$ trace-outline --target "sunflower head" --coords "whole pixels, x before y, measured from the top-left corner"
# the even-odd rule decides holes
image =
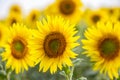
[[[78,0],[74,1],[76,0],[56,0],[56,2],[55,3],[58,10],[61,14],[65,16],[69,16],[75,13],[76,10],[79,11],[79,9],[82,5],[82,3]]]
[[[119,22],[113,23],[111,21],[109,22],[98,22],[96,26],[97,27],[90,27],[86,30],[85,35],[85,36],[87,39],[82,40],[84,50],[85,49],[87,50],[83,53],[85,54],[91,58],[92,59],[90,60],[95,62],[94,69],[96,70],[100,70],[101,73],[109,74],[107,75],[111,78],[109,79],[113,79],[113,77],[118,78],[118,74],[117,72],[120,66],[119,62],[120,58],[120,35],[119,37],[120,33],[120,24]]]
[[[40,62],[40,67],[39,69],[40,71],[43,70],[43,72],[46,72],[49,68],[51,73],[55,73],[57,71],[57,67],[61,70],[63,65],[72,66],[72,62],[71,62],[70,58],[74,58],[78,55],[76,54],[72,51],[70,50],[79,45],[76,41],[79,37],[80,36],[73,36],[75,35],[77,31],[75,31],[75,25],[70,25],[70,23],[66,21],[61,17],[55,16],[48,16],[45,18],[43,18],[43,20],[37,22],[37,24],[38,32],[37,29],[34,33],[34,40],[32,41],[30,46],[28,47],[32,47],[31,51],[29,52],[34,53],[38,52],[37,53],[36,55],[35,53],[35,55],[37,59],[36,64]]]
[[[71,0],[62,0],[59,5],[59,9],[61,13],[65,15],[69,15],[73,13],[76,7],[76,4]]]
[[[39,20],[40,16],[40,11],[38,10],[32,10],[27,17],[26,20],[27,25],[31,28],[35,28],[36,24],[36,21]]]
[[[118,7],[112,7],[110,8],[101,8],[102,11],[106,12],[109,17],[119,15],[120,11],[120,8]]]
[[[108,9],[108,13],[110,16],[114,15],[118,15],[120,12],[120,8],[116,8],[118,7],[114,8],[110,8]]]
[[[21,23],[22,21],[22,16],[14,13],[13,14],[9,14],[6,20],[6,25],[11,26],[15,23]]]
[[[50,14],[62,16],[63,17],[71,21],[71,22],[75,24],[80,21],[81,15],[82,15],[82,11],[80,9],[82,5],[83,4],[79,1],[81,0],[56,0],[55,3],[54,3],[48,7],[45,11],[46,14],[48,14],[52,15]],[[76,17],[75,19],[74,17],[75,17]],[[73,17],[74,19],[73,21]]]
[[[21,14],[21,9],[19,5],[15,4],[11,6],[10,9],[10,14],[16,13],[17,14]]]
[[[85,21],[89,26],[94,25],[98,24],[96,23],[100,21],[105,21],[109,19],[107,14],[103,11],[102,10],[98,10],[92,11],[94,10],[88,10],[84,16],[83,16]]]
[[[31,30],[27,29],[27,27],[25,25],[21,24],[20,24],[16,23],[18,24],[13,24],[13,26],[9,28],[8,33],[7,31],[8,35],[5,36],[7,36],[7,40],[5,41],[5,45],[3,47],[5,48],[5,52],[1,54],[2,56],[2,60],[5,61],[6,61],[6,67],[8,68],[12,68],[10,69],[15,70],[15,74],[16,72],[17,74],[24,71],[24,70],[28,70],[29,65],[31,67],[35,66],[34,65],[34,59],[35,61],[34,55],[30,54],[29,49],[31,48],[28,48],[29,43],[30,39],[30,37],[33,36],[29,33],[31,33]]]

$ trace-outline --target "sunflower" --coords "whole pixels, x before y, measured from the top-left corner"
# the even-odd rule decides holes
[[[15,74],[16,72],[17,74],[22,71],[23,72],[24,70],[28,70],[28,66],[33,67],[34,65],[34,59],[32,55],[29,50],[31,48],[28,48],[29,43],[31,35],[31,33],[30,35],[31,31],[27,29],[25,25],[19,24],[14,24],[12,28],[11,26],[8,32],[5,33],[8,33],[7,38],[6,44],[4,45],[5,51],[5,52],[1,54],[3,62],[4,61],[6,61],[6,68],[12,68],[10,69],[15,70]]]
[[[11,14],[9,14],[5,22],[7,26],[11,26],[15,23],[22,23],[22,19],[23,20],[21,15],[20,15],[13,13]]]
[[[114,23],[119,22],[120,22],[120,14],[116,15],[114,15],[110,17],[110,20],[114,22]]]
[[[82,53],[85,54],[90,57],[91,61],[95,62],[94,69],[95,70],[100,70],[100,73],[103,73],[109,76],[111,80],[112,79],[114,78],[112,77],[118,78],[118,72],[117,72],[119,67],[120,67],[120,39],[120,24],[119,22],[114,24],[111,22],[102,23],[104,22],[98,22],[95,28],[94,26],[92,27],[88,27],[87,31],[86,29],[84,36],[85,34],[86,39],[82,40],[83,46],[83,47],[86,51]]]
[[[118,7],[114,7],[110,8],[102,8],[100,9],[105,12],[110,16],[108,17],[119,15],[120,13],[120,8]]]
[[[39,67],[40,65],[39,71],[41,71],[46,72],[49,68],[52,75],[54,73],[57,71],[57,67],[61,70],[63,66],[62,65],[72,66],[72,62],[71,62],[70,58],[74,58],[78,55],[74,53],[71,49],[72,49],[77,46],[80,45],[74,41],[78,40],[79,36],[73,36],[78,32],[76,31],[75,30],[75,25],[70,25],[69,22],[63,21],[65,20],[61,17],[53,17],[47,16],[46,20],[44,17],[42,21],[37,22],[38,32],[37,29],[34,33],[34,37],[32,41],[30,46],[28,47],[32,47],[30,51],[33,55],[34,53],[37,59],[36,64],[40,62],[40,63]]]
[[[10,8],[10,12],[9,10],[10,14],[14,14],[13,13],[21,15],[22,14],[21,7],[17,4],[12,5]]]
[[[95,24],[99,21],[105,21],[109,19],[107,14],[101,10],[91,10],[89,9],[85,15],[83,16],[84,18],[84,20],[89,26],[93,25],[97,25]]]
[[[2,23],[0,23],[0,45],[2,48],[2,45],[6,39],[6,36],[4,35],[8,35],[5,33],[8,32],[8,28]]]
[[[50,14],[57,15],[58,15],[70,20],[72,23],[76,23],[75,24],[79,22],[82,14],[82,11],[80,9],[82,5],[83,4],[79,1],[81,0],[56,0],[54,1],[56,2],[51,5],[46,9],[46,13],[52,15]]]
[[[31,28],[36,28],[36,21],[39,20],[40,16],[40,11],[38,10],[32,10],[27,17],[26,20],[27,25]]]

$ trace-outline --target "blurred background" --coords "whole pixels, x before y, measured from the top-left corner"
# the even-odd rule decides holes
[[[54,15],[56,10],[55,9],[54,11],[53,6],[56,8],[58,6],[52,5],[55,3],[55,0],[0,0],[0,21],[8,26],[10,26],[14,23],[17,22],[21,22],[27,24],[29,28],[34,28],[32,27],[36,24],[33,21],[35,17],[31,15],[34,14],[37,16],[35,20],[39,20],[42,17],[46,15],[50,15],[50,14]],[[92,22],[90,18],[96,14],[101,17],[101,19],[107,20],[109,19],[113,19],[113,21],[119,20],[120,22],[120,0],[80,0],[81,4],[82,2],[82,7],[78,8],[80,9],[80,15],[79,13],[75,14],[75,16],[71,17],[65,16],[65,18],[67,18],[71,20],[71,22],[72,22],[71,18],[76,20],[75,23],[73,20],[73,23],[77,24],[76,27],[79,31],[77,35],[80,35],[82,40],[83,37],[84,39],[84,35],[83,35],[85,28],[86,27],[96,24]],[[84,51],[84,50],[81,49],[82,44],[80,47],[74,49],[75,52],[79,54],[78,58],[82,60],[75,66],[75,69],[73,73],[73,80],[82,80],[77,78],[84,77],[88,79],[86,80],[108,80],[110,79],[106,76],[101,74],[97,71],[93,71],[92,69],[93,63],[88,60],[90,59],[80,53]],[[49,73],[49,71],[45,73],[39,72],[38,69],[39,66],[37,65],[36,67],[28,69],[30,70],[23,73],[18,74],[18,75],[13,72],[11,74],[11,80],[65,80],[65,77],[61,75],[59,71],[55,72],[57,73],[52,75]],[[0,71],[0,80],[5,80],[5,76]],[[12,13],[12,9],[16,8],[19,13],[20,14],[14,13],[16,14]],[[79,20],[77,20],[75,19],[78,15],[80,16]],[[112,14],[107,13],[109,12],[112,13]],[[4,65],[5,65],[5,63],[1,63]],[[33,19],[33,20],[29,20],[32,19]],[[51,10],[53,9],[53,11]],[[56,14],[58,14],[57,12]],[[30,17],[32,16],[32,18]],[[74,18],[72,17],[76,17]]]
[[[12,6],[14,4],[18,4],[21,8],[24,14],[27,15],[30,11],[30,10],[34,9],[38,9],[43,10],[44,9],[49,5],[55,2],[53,1],[55,0],[33,0],[35,1],[31,0],[0,0],[0,18],[2,18],[6,17],[9,11],[10,6]],[[120,0],[82,0],[80,1],[84,4],[84,8],[88,8],[95,9],[102,7],[120,7]]]

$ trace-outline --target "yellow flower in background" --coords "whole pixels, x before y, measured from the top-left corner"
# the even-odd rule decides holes
[[[5,22],[7,26],[11,26],[15,23],[22,23],[23,21],[22,16],[14,13],[10,14],[9,14],[5,21]]]
[[[82,40],[83,45],[83,49],[87,50],[82,54],[86,54],[89,58],[90,56],[91,61],[93,61],[95,63],[94,68],[94,70],[100,70],[100,74],[101,73],[107,74],[110,78],[111,79],[113,80],[113,77],[118,78],[119,76],[118,72],[118,68],[120,68],[120,23],[118,22],[119,23],[114,23],[114,26],[112,22],[108,22],[104,23],[102,22],[98,22],[100,23],[97,23],[96,27],[92,26],[94,27],[88,27],[88,28],[85,32],[84,34],[86,38],[87,39]]]
[[[101,10],[107,13],[108,16],[109,14],[109,17],[113,16],[120,15],[120,8],[118,7],[113,7],[111,8],[101,8]]]
[[[26,18],[26,23],[29,27],[30,28],[36,28],[36,20],[37,22],[40,18],[40,11],[38,10],[32,10]]]
[[[77,31],[75,31],[75,25],[69,25],[71,24],[67,21],[66,21],[61,17],[53,17],[47,16],[47,18],[43,18],[43,20],[38,22],[37,23],[38,31],[37,29],[34,33],[33,31],[34,36],[32,41],[29,47],[32,47],[30,51],[37,59],[36,64],[40,62],[39,68],[39,72],[40,71],[46,72],[49,68],[52,74],[56,72],[58,67],[61,70],[63,66],[63,65],[72,66],[72,61],[69,59],[74,58],[76,58],[77,54],[74,53],[71,49],[72,49],[77,46],[80,45],[75,41],[79,39],[79,36],[75,36],[75,33],[76,35]]]
[[[21,15],[22,14],[21,7],[17,4],[15,4],[11,6],[9,11],[11,15],[12,13],[13,15],[13,13]]]
[[[83,20],[89,25],[87,26],[96,25],[97,22],[102,21],[107,21],[109,18],[107,14],[101,10],[88,10],[86,13],[85,15],[84,13]]]
[[[116,15],[112,15],[110,18],[111,21],[115,23],[118,22],[120,22],[120,14]]]
[[[117,16],[112,16],[111,15],[110,20],[115,23],[117,22],[120,22],[120,15],[115,15]]]
[[[110,20],[115,23],[119,21],[120,21],[120,8],[118,7],[114,7],[110,8],[101,8],[101,10],[105,12],[109,17],[109,21]]]
[[[1,54],[3,62],[4,61],[6,61],[6,66],[7,68],[11,68],[13,71],[14,69],[17,74],[22,71],[23,72],[24,70],[28,70],[28,66],[33,67],[34,65],[34,61],[33,63],[34,57],[33,59],[32,53],[31,55],[28,47],[29,43],[30,40],[29,40],[32,35],[31,34],[30,35],[31,31],[27,29],[25,25],[19,24],[14,24],[12,28],[11,26],[8,32],[5,33],[9,34],[5,36],[7,36],[7,41],[5,45],[4,44],[5,52]]]
[[[8,32],[8,28],[2,23],[0,23],[0,46],[1,48],[3,44],[7,37],[4,35],[7,35],[6,31],[7,32]]]
[[[55,3],[54,3],[48,7],[45,11],[46,14],[54,15],[58,15],[63,17],[69,20],[73,23],[75,23],[75,24],[79,22],[81,18],[82,12],[80,9],[82,5],[81,1],[79,0],[56,0]]]

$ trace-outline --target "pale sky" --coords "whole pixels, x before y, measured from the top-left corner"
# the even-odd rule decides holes
[[[50,4],[54,2],[54,0],[0,0],[0,18],[3,18],[7,16],[9,9],[9,7],[13,4],[17,4],[22,8],[22,12],[25,14],[29,13],[30,10],[36,8],[40,10],[44,9],[46,7]],[[98,8],[102,6],[109,7],[114,7],[115,6],[120,7],[120,0],[80,0],[83,2],[84,6],[84,8],[88,8],[87,7],[94,9]]]

